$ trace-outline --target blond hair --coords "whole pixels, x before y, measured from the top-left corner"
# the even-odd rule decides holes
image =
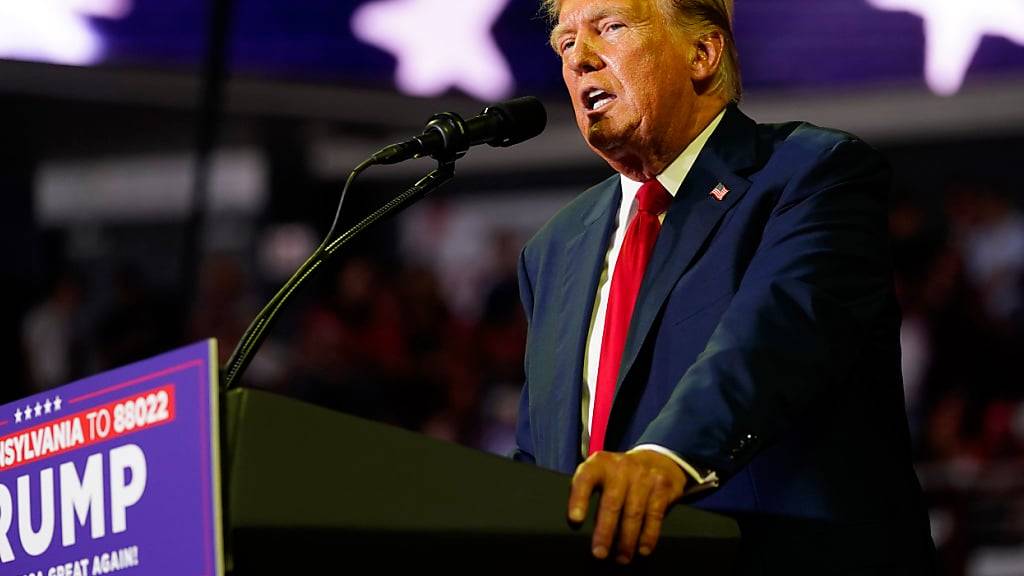
[[[721,33],[724,42],[722,59],[711,81],[711,92],[720,93],[729,101],[739,102],[742,92],[741,76],[738,55],[732,30],[733,14],[733,0],[655,0],[666,15],[671,16],[685,34],[691,38],[698,38],[714,31]],[[562,0],[541,0],[541,9],[552,25],[557,23]]]

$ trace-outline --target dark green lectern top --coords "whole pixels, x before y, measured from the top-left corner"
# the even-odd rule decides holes
[[[624,571],[619,566],[590,559],[589,546],[594,514],[581,529],[572,528],[565,520],[570,477],[262,391],[239,389],[227,393],[223,399],[225,529],[230,570],[237,574],[283,572],[374,573],[396,569],[443,569],[448,572],[501,573],[536,570]],[[734,520],[679,505],[666,517],[661,540],[653,555],[625,569],[630,572],[660,572],[670,566],[685,573],[708,569],[719,575],[729,573],[738,547],[739,531]]]

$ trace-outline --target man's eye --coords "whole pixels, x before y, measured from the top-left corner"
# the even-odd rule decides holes
[[[604,26],[604,32],[612,32],[620,29],[625,27],[625,24],[614,22],[616,23],[610,23]]]
[[[568,40],[562,43],[560,51],[563,53],[570,49],[574,46],[575,42],[572,40]]]

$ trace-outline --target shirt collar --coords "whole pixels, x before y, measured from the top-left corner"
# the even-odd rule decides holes
[[[695,163],[698,156],[714,131],[720,123],[727,109],[723,109],[708,125],[680,154],[663,172],[659,174],[656,178],[674,198],[689,172]],[[630,179],[623,175],[619,175],[623,195],[622,200],[624,206],[631,206],[636,195],[642,183]]]

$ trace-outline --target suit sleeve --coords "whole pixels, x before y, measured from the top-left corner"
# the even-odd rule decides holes
[[[839,142],[800,169],[785,183],[766,222],[759,245],[732,300],[702,353],[677,384],[668,402],[646,429],[638,443],[667,446],[694,465],[716,471],[722,480],[732,475],[760,449],[786,431],[832,387],[840,384],[880,324],[891,321],[894,314],[886,216],[889,170],[879,154],[860,141],[847,139]]]
[[[523,462],[536,463],[531,435],[529,405],[529,382],[525,381],[522,390],[517,417],[515,447],[511,455],[514,460]],[[518,268],[518,278],[520,295],[528,323],[532,320],[533,298],[533,292],[525,261],[526,253],[525,247],[520,256]],[[524,374],[529,374],[529,353],[524,359]]]

